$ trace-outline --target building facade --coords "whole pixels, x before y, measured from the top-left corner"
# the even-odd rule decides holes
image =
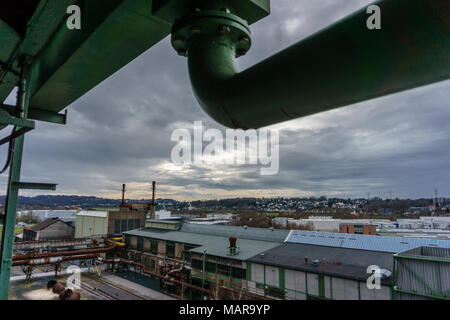
[[[41,222],[30,228],[25,227],[23,231],[23,236],[22,240],[25,241],[54,240],[61,239],[69,239],[74,238],[75,229],[72,225],[57,218],[50,218]]]
[[[355,234],[374,235],[378,234],[377,233],[376,225],[367,224],[351,223],[347,223],[343,224],[339,224],[339,231],[340,233]]]

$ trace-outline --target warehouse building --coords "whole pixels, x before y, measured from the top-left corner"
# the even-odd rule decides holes
[[[339,233],[356,234],[373,235],[377,235],[376,225],[371,224],[357,223],[344,223],[339,225]]]
[[[128,258],[143,265],[156,274],[168,274],[173,270],[185,269],[189,271],[190,284],[213,290],[218,287],[227,286],[255,294],[259,296],[277,299],[293,299],[382,300],[391,299],[392,289],[393,255],[423,246],[438,248],[450,248],[450,241],[371,236],[351,234],[313,232],[296,230],[283,230],[216,225],[198,225],[179,221],[149,220],[144,228],[124,232],[128,253]],[[368,289],[368,278],[374,276],[370,266],[376,266],[378,270],[376,276],[380,282],[380,287],[376,289]]]
[[[285,230],[264,229],[215,225],[199,225],[175,221],[151,220],[146,223],[145,228],[125,232],[125,240],[128,246],[130,259],[142,263],[152,272],[161,274],[170,269],[175,269],[183,265],[189,265],[191,270],[191,280],[195,283],[207,286],[218,281],[226,282],[234,287],[246,287],[246,260],[259,253],[280,245],[285,239],[289,232]],[[230,250],[230,237],[238,238],[236,248]]]
[[[103,210],[92,210],[80,211],[76,216],[75,231],[75,235],[77,238],[81,238],[93,236],[120,235],[126,231],[144,227],[148,208],[148,204],[127,204],[117,209]]]
[[[51,240],[60,239],[69,239],[74,237],[75,229],[71,224],[64,221],[58,218],[50,218],[41,222],[30,228],[24,227],[22,240],[25,241]]]
[[[367,286],[367,280],[371,274],[367,272],[368,266],[375,265],[386,270],[392,270],[392,254],[390,253],[312,245],[308,244],[286,243],[257,255],[248,260],[248,266],[249,274],[248,285],[262,295],[283,299],[305,300],[309,299],[362,300],[390,300],[391,277],[385,277],[381,279],[381,288],[377,290],[369,290]]]

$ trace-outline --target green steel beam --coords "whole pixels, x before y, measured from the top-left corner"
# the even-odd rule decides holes
[[[187,55],[190,78],[194,92],[202,108],[216,121],[228,127],[248,129],[261,127],[349,105],[444,80],[450,79],[450,49],[448,0],[382,0],[374,3],[381,8],[382,30],[368,30],[367,25],[367,6],[344,19],[242,72],[238,72],[235,59],[246,51],[238,47],[250,43],[246,24],[241,22],[242,18],[230,13],[224,18],[225,13],[216,8],[216,13],[197,11],[176,21],[172,31],[172,43],[181,55]],[[216,28],[219,23],[225,27]]]
[[[450,300],[450,298],[446,297],[438,296],[431,295],[423,293],[412,291],[396,288],[394,288],[394,291],[397,292],[402,293],[419,296],[426,297],[434,299],[446,300]]]
[[[391,300],[395,300],[396,296],[395,295],[395,290],[394,290],[396,283],[396,278],[397,272],[396,274],[397,255],[393,255],[393,267],[392,276],[391,293]]]
[[[0,300],[4,300],[8,299],[9,286],[14,238],[14,232],[16,221],[16,213],[17,209],[19,186],[13,183],[20,180],[22,158],[24,139],[24,134],[14,140],[14,150],[10,167],[9,177],[7,189],[7,195],[5,203],[5,214],[3,218],[3,223],[4,227],[2,232],[1,245],[0,286]],[[19,95],[17,103],[19,108],[23,110],[23,116],[26,120],[29,106],[29,97],[31,69],[28,65],[24,67],[22,75],[23,78],[20,85],[23,89],[24,95]]]
[[[430,262],[435,262],[450,263],[450,259],[434,257],[416,256],[411,255],[411,256],[397,254],[394,256],[398,259],[415,260],[427,261]]]
[[[17,60],[20,55],[25,54],[33,57],[37,55],[47,43],[66,14],[67,7],[75,1],[71,0],[41,0],[37,5],[34,13],[31,18],[27,23],[27,28],[25,34],[21,36],[9,26],[4,21],[0,20],[0,39],[2,39],[2,45],[0,48],[0,61],[8,61],[13,70],[19,71],[19,65]],[[19,77],[11,72],[4,74],[0,71],[0,101],[4,101],[13,88],[18,83]],[[13,30],[8,33],[8,29]]]
[[[6,113],[1,113],[0,111],[0,125],[10,125],[17,126],[25,128],[34,129],[35,125],[34,121],[30,121],[30,120],[13,117]]]
[[[30,107],[28,113],[28,119],[36,120],[41,121],[64,125],[67,123],[67,113],[60,113],[43,110]],[[12,115],[16,112],[16,107],[14,106],[4,104],[0,104],[0,109],[5,111]]]
[[[22,39],[20,35],[4,21],[0,19],[0,37],[1,41],[0,52],[0,98],[0,102],[3,102],[17,83],[18,79],[16,74],[7,70],[14,69],[15,65],[15,59]]]
[[[36,183],[26,182],[17,182],[13,181],[12,184],[15,187],[19,189],[34,190],[56,190],[56,188],[57,184]]]
[[[152,0],[117,0],[103,1],[79,0],[74,3],[79,5],[82,13],[82,21],[81,30],[68,30],[65,23],[60,24],[51,39],[35,59],[34,63],[39,65],[39,70],[33,82],[31,104],[34,108],[56,112],[61,110],[164,38],[170,33],[170,24],[163,20],[151,15]]]

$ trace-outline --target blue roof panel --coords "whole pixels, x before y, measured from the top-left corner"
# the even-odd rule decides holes
[[[397,253],[423,246],[428,246],[446,248],[450,248],[450,240],[425,239],[419,238],[395,237],[381,236],[361,235],[353,234],[335,233],[317,232],[297,230],[293,230],[286,240],[286,242],[328,246],[375,251]]]

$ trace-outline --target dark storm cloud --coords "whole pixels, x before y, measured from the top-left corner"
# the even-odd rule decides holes
[[[443,196],[450,194],[450,136],[449,81],[390,96],[274,126],[280,129],[280,172],[274,176],[261,176],[256,166],[192,165],[177,167],[170,163],[170,153],[175,144],[169,139],[175,127],[192,126],[194,120],[202,120],[205,127],[225,129],[211,120],[200,108],[191,90],[185,59],[178,56],[165,39],[88,93],[69,107],[69,123],[66,127],[48,124],[38,124],[38,129],[27,135],[23,173],[24,180],[50,181],[59,182],[58,193],[109,196],[119,197],[121,183],[128,183],[129,196],[147,197],[151,179],[158,180],[158,196],[182,199],[209,198],[236,196],[293,196],[320,195],[354,197],[365,197],[367,192],[384,197],[391,189],[397,197],[431,197],[435,186]],[[285,0],[272,3],[272,14],[252,26],[253,47],[249,54],[237,61],[243,70],[372,2],[363,0]]]

